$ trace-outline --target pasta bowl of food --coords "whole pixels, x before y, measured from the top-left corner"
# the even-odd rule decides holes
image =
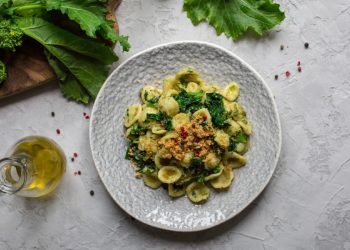
[[[126,212],[143,223],[159,228],[174,231],[198,231],[210,228],[232,218],[244,209],[259,195],[269,182],[276,167],[281,147],[281,130],[277,109],[270,90],[260,75],[250,66],[237,56],[218,46],[203,42],[186,41],[161,45],[142,52],[130,58],[117,68],[106,81],[97,98],[92,113],[90,125],[90,141],[93,158],[102,181],[115,202]]]

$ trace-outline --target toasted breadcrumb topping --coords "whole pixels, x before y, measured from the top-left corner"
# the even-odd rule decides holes
[[[195,114],[191,119],[191,120],[185,123],[181,126],[175,128],[176,136],[163,141],[159,141],[158,144],[163,147],[177,160],[182,161],[186,153],[193,152],[195,157],[200,157],[204,156],[208,154],[213,143],[212,137],[214,136],[214,130],[211,124],[208,123],[206,117],[199,114]]]

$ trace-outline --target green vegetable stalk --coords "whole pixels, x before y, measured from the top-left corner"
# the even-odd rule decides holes
[[[4,81],[5,81],[7,77],[6,68],[5,64],[0,60],[0,84]]]
[[[86,104],[92,99],[96,98],[99,91],[108,74],[108,66],[119,59],[112,49],[104,44],[100,38],[114,43],[118,42],[122,47],[123,51],[128,51],[130,47],[127,37],[116,34],[112,26],[112,22],[106,19],[107,11],[106,4],[107,0],[0,0],[0,49],[10,52],[15,52],[17,47],[22,45],[23,40],[28,37],[38,42],[44,47],[46,58],[60,80],[60,88],[64,96],[69,99]],[[79,25],[85,36],[78,36],[58,26],[52,22],[52,11],[60,12]],[[4,76],[0,80],[6,77],[5,65],[1,68]]]

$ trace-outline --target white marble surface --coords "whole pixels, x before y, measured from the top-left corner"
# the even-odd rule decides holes
[[[205,23],[194,28],[181,9],[183,1],[157,0],[124,0],[118,11],[121,32],[130,36],[133,50],[121,56],[120,63],[133,54],[149,47],[166,42],[186,39],[212,42],[231,50],[256,68],[269,84],[275,95],[281,118],[284,139],[281,159],[271,183],[255,202],[239,216],[220,226],[201,233],[179,234],[153,229],[131,219],[109,197],[98,176],[91,157],[88,139],[88,123],[83,116],[83,112],[89,113],[91,108],[68,102],[62,97],[55,83],[5,100],[0,101],[0,122],[1,156],[18,139],[26,135],[39,134],[51,137],[61,144],[68,156],[78,151],[80,157],[73,163],[69,162],[66,175],[62,184],[51,198],[31,200],[13,196],[1,196],[0,201],[0,249],[184,249],[350,249],[350,69],[350,2],[346,0],[317,0],[301,1],[279,0],[287,16],[282,25],[260,40],[250,36],[235,43],[223,36],[217,37],[212,28]],[[303,71],[298,74],[296,64],[300,59]],[[287,79],[282,73],[289,69],[292,75]],[[310,43],[310,48],[306,51],[303,46],[306,41]],[[73,176],[76,170],[82,170],[82,176]],[[54,132],[58,127],[63,132],[59,136]],[[51,110],[56,112],[55,119],[50,116]],[[273,79],[276,72],[279,76],[278,82]],[[92,198],[89,194],[90,190],[96,191]],[[286,47],[280,52],[280,44]]]

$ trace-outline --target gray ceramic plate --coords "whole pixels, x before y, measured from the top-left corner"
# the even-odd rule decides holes
[[[99,174],[106,188],[117,204],[130,215],[142,222],[155,227],[175,231],[197,231],[209,228],[219,224],[235,216],[251,203],[262,191],[269,181],[276,167],[281,147],[281,130],[277,110],[270,90],[260,75],[251,67],[237,56],[222,48],[212,44],[188,41],[166,44],[149,49],[134,56],[122,64],[110,75],[99,94],[94,106],[90,126],[90,141],[93,157]],[[174,75],[176,71],[187,66],[193,66],[207,83],[215,83],[223,86],[232,80],[239,83],[241,87],[241,93],[238,101],[246,107],[247,115],[253,126],[253,134],[251,138],[251,148],[247,154],[248,165],[235,171],[235,179],[228,191],[220,192],[212,191],[209,199],[204,205],[194,205],[185,197],[174,199],[170,198],[164,189],[153,190],[144,186],[143,181],[134,177],[134,173],[128,161],[124,159],[126,148],[126,142],[124,138],[123,117],[126,110],[129,105],[140,102],[139,91],[144,84],[153,84],[160,81],[169,75]]]

